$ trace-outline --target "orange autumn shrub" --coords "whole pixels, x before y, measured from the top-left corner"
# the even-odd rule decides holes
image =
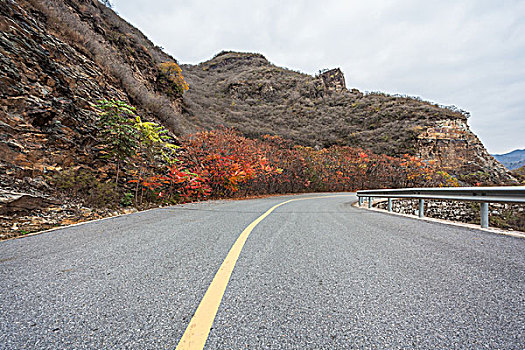
[[[232,197],[244,186],[254,185],[252,180],[266,178],[279,173],[280,169],[269,164],[263,147],[260,147],[260,141],[246,138],[242,136],[237,132],[231,129],[223,129],[216,131],[206,131],[198,133],[185,140],[183,148],[184,152],[182,157],[190,170],[206,179],[213,197]]]
[[[185,80],[182,74],[182,70],[178,64],[174,62],[164,62],[158,65],[157,83],[160,89],[165,92],[168,96],[181,97],[185,91],[189,90],[189,85]]]
[[[187,169],[201,177],[209,189],[210,196],[214,198],[279,193],[351,191],[368,188],[423,187],[428,186],[453,185],[450,176],[436,167],[433,162],[425,162],[415,157],[406,155],[400,158],[374,154],[358,148],[338,146],[317,150],[309,147],[295,146],[290,142],[277,136],[265,136],[260,139],[249,139],[232,129],[223,129],[200,132],[189,137],[183,141],[183,154],[181,159]]]

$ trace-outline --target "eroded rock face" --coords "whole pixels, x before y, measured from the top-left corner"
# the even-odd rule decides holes
[[[155,90],[159,62],[175,60],[158,49],[137,30],[128,24],[109,9],[93,0],[67,0],[55,2],[51,1],[22,0],[16,1],[0,0],[0,114],[0,180],[2,188],[39,195],[43,192],[52,193],[52,189],[36,186],[32,179],[43,176],[51,172],[82,164],[95,168],[99,166],[94,152],[96,112],[92,105],[100,99],[118,99],[135,104],[146,119],[156,119],[153,109],[159,109],[157,101],[165,101],[161,107],[167,116],[180,112],[180,99],[170,99]],[[169,125],[171,120],[160,120]]]
[[[24,193],[20,193],[8,192],[0,190],[0,215],[10,215],[16,213],[26,213],[36,209],[40,209],[48,207],[53,204],[57,204],[57,202],[47,198]]]
[[[68,199],[68,203],[61,203],[53,186],[49,185],[51,177],[68,170],[83,167],[104,174],[112,171],[112,165],[96,156],[96,125],[97,113],[93,106],[99,99],[118,99],[135,105],[143,119],[162,123],[175,130],[174,116],[180,114],[181,98],[170,96],[156,87],[160,62],[177,62],[153,44],[140,32],[96,0],[0,0],[0,195],[0,212],[1,230],[6,228],[11,236],[10,221],[20,215],[29,216],[47,210],[53,210],[52,217],[58,211],[70,212],[68,205],[77,206],[81,204]],[[30,229],[38,229],[38,224]]]
[[[458,175],[459,179],[471,183],[489,184],[493,183],[500,184],[512,184],[517,181],[507,172],[505,168],[488,153],[479,139],[470,129],[465,120],[441,120],[436,122],[418,135],[418,146],[417,144],[418,157],[428,160],[435,160],[439,166],[453,174]]]
[[[336,69],[331,69],[327,71],[321,72],[318,77],[321,82],[322,82],[323,88],[327,91],[339,92],[346,89],[346,85],[344,75],[339,68],[334,68]]]
[[[25,178],[31,179],[46,173],[49,167],[66,166],[80,162],[92,162],[90,147],[93,143],[95,113],[89,104],[103,97],[124,98],[125,94],[111,81],[91,59],[71,46],[48,33],[45,27],[45,17],[37,12],[30,13],[14,2],[1,0],[0,13],[0,57],[2,68],[0,72],[0,106],[0,154],[2,154],[0,166],[0,180],[4,187],[38,191]]]

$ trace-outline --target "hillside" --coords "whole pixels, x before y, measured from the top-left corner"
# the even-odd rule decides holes
[[[447,170],[465,184],[501,184],[515,181],[502,166],[491,157],[467,126],[467,112],[440,106],[414,98],[347,90],[344,74],[338,69],[326,71],[315,77],[273,65],[261,54],[225,52],[202,64],[178,66],[176,59],[165,53],[134,27],[96,0],[0,0],[0,153],[0,239],[5,231],[8,236],[107,215],[131,206],[141,207],[202,198],[206,193],[218,198],[237,195],[241,184],[245,195],[305,191],[351,190],[365,187],[449,184],[457,181],[439,170]],[[100,111],[93,106],[101,99],[117,100],[135,107],[142,121],[155,122],[170,130],[159,137],[144,137],[144,132],[157,132],[148,124],[135,124],[136,114],[125,116],[122,126],[130,131],[130,146],[121,160],[106,148],[120,131],[100,125]],[[180,144],[189,147],[169,159],[155,147],[168,139],[168,145]],[[223,125],[237,128],[245,137],[258,138],[266,134],[282,136],[248,139],[230,130],[194,136],[195,131],[213,129]],[[212,162],[214,172],[202,168],[203,162]],[[410,156],[436,161],[431,164]],[[185,168],[176,168],[173,164],[184,164]],[[166,199],[158,188],[165,188]]]
[[[161,122],[177,134],[184,134],[188,127],[180,117],[181,97],[164,74],[161,64],[166,61],[175,64],[176,60],[151,43],[141,32],[124,21],[110,9],[95,0],[0,0],[0,154],[0,224],[12,226],[12,216],[29,212],[36,216],[28,219],[36,227],[45,228],[59,224],[64,220],[79,220],[96,217],[96,213],[81,207],[86,204],[74,198],[64,199],[58,194],[54,178],[78,173],[83,176],[71,179],[73,184],[83,183],[86,188],[103,188],[114,171],[114,165],[102,158],[98,152],[100,141],[96,137],[97,112],[92,105],[101,99],[117,99],[133,104],[144,119]],[[106,193],[100,192],[98,206],[104,206]],[[35,211],[53,205],[52,213]],[[108,214],[102,208],[98,213],[103,216]]]
[[[511,173],[519,182],[520,184],[525,185],[525,165],[513,170],[512,169]]]
[[[446,108],[414,98],[372,93],[364,94],[355,89],[346,90],[343,74],[338,70],[327,71],[316,77],[275,66],[260,54],[224,52],[210,60],[194,66],[183,64],[183,74],[190,86],[183,99],[162,76],[161,63],[177,61],[151,42],[138,30],[96,0],[22,0],[15,2],[0,0],[0,42],[2,66],[0,96],[3,106],[0,112],[0,127],[5,131],[0,148],[5,155],[1,164],[0,180],[11,190],[39,191],[42,182],[41,175],[53,169],[81,165],[94,168],[99,167],[93,147],[95,112],[90,105],[101,98],[116,98],[137,106],[139,114],[166,125],[175,135],[185,135],[200,129],[211,129],[222,125],[235,127],[250,138],[267,134],[280,135],[299,144],[319,148],[335,145],[356,146],[393,156],[408,154],[434,160],[466,182],[503,183],[512,181],[503,168],[489,155],[467,125],[467,113],[453,108]]]
[[[435,160],[442,166],[468,183],[484,182],[504,183],[512,180],[501,165],[488,154],[479,140],[470,130],[467,124],[468,113],[453,107],[444,107],[412,97],[393,96],[380,93],[362,93],[356,89],[346,90],[343,73],[338,69],[324,72],[315,77],[273,65],[261,54],[222,52],[210,60],[197,65],[182,65],[184,75],[191,87],[184,97],[184,115],[199,127],[207,129],[222,125],[234,127],[251,137],[269,134],[281,135],[303,145],[319,148],[335,145],[357,146],[393,156],[408,154]]]
[[[493,155],[495,159],[505,166],[509,170],[513,170],[525,166],[525,150],[515,150],[504,154],[497,154]]]
[[[96,158],[95,122],[96,113],[92,106],[97,100],[113,98],[130,102],[139,109],[140,114],[163,123],[179,135],[187,129],[180,116],[181,97],[169,92],[162,80],[159,65],[163,62],[176,62],[174,58],[164,53],[146,38],[143,34],[116,15],[112,10],[93,0],[69,0],[63,1],[43,0],[15,1],[0,0],[0,91],[0,127],[3,131],[0,141],[0,151],[3,155],[0,162],[0,180],[4,191],[28,192],[33,195],[52,192],[44,178],[55,169],[77,166],[96,168],[105,165]]]

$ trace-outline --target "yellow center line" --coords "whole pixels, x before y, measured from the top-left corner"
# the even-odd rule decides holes
[[[243,247],[249,235],[256,226],[278,207],[291,202],[310,199],[318,199],[352,195],[331,195],[327,196],[308,197],[288,200],[273,206],[244,229],[233,245],[213,279],[191,320],[177,346],[175,350],[192,349],[190,350],[203,349],[207,340],[208,336],[228,283],[233,270]]]

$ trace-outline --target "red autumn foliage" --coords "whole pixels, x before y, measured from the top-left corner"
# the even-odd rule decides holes
[[[210,197],[217,198],[263,194],[308,192],[353,191],[358,189],[373,188],[416,187],[449,185],[453,184],[447,174],[441,171],[431,162],[425,162],[415,157],[406,155],[400,158],[374,154],[358,148],[335,146],[319,150],[307,147],[295,146],[290,142],[277,136],[266,136],[259,140],[246,138],[233,129],[219,129],[219,130],[200,132],[189,137],[183,141],[181,161],[188,170],[202,178],[201,186],[208,185]]]
[[[276,136],[265,136],[260,139],[249,139],[232,129],[223,129],[199,132],[184,139],[178,154],[178,159],[166,168],[165,173],[145,176],[137,176],[133,182],[165,201],[176,202],[213,198],[241,197],[251,195],[310,192],[327,192],[354,191],[358,189],[439,186],[453,186],[455,179],[439,169],[433,162],[425,162],[413,156],[405,155],[399,158],[371,153],[359,148],[334,146],[320,150],[294,145],[289,141]]]
[[[206,180],[198,174],[193,173],[177,164],[171,165],[168,170],[168,174],[166,178],[168,181],[169,186],[166,193],[171,196],[177,196],[177,195],[186,201],[193,199],[201,199],[207,197],[211,192],[211,190],[207,184]]]

